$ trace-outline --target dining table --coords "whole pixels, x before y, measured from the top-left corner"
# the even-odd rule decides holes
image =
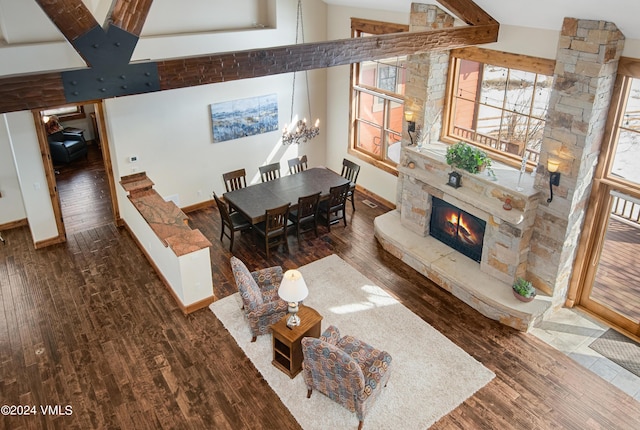
[[[254,225],[265,220],[265,210],[275,208],[290,203],[292,211],[297,208],[298,198],[321,192],[320,201],[328,199],[331,187],[339,186],[351,182],[339,174],[327,168],[321,167],[314,167],[295,174],[288,175],[266,182],[259,183],[225,193],[222,195],[232,209],[240,213]]]

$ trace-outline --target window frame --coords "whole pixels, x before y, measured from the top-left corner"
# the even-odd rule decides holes
[[[59,121],[64,122],[78,119],[82,119],[86,117],[83,105],[65,105],[52,108],[41,111],[41,116],[57,116]],[[69,109],[69,111],[65,113],[56,112],[63,109]]]
[[[391,103],[399,103],[404,104],[404,97],[399,98],[397,94],[381,89],[359,84],[358,80],[361,69],[361,62],[351,64],[350,71],[350,101],[349,120],[350,118],[348,153],[369,164],[394,175],[398,175],[397,166],[395,162],[386,159],[387,148],[383,139],[380,157],[358,147],[359,124],[364,123],[357,115],[359,108],[358,104],[359,100],[358,92],[364,92],[375,97],[381,97],[385,100],[382,107],[385,111],[384,116],[385,120],[381,127],[382,133],[388,134],[392,131],[387,127],[389,115],[387,111],[387,105]],[[361,33],[376,35],[396,33],[409,31],[408,25],[355,18],[351,18],[351,37],[361,37]],[[386,59],[381,59],[377,62],[384,63]],[[396,87],[398,77],[396,75]],[[376,73],[376,83],[378,78]]]
[[[468,47],[451,50],[450,55],[447,82],[447,87],[440,140],[449,144],[463,141],[487,151],[491,158],[509,165],[520,168],[522,156],[493,148],[487,145],[478,144],[478,142],[453,134],[453,118],[455,106],[455,93],[457,86],[457,78],[461,60],[467,60],[489,65],[506,68],[510,71],[513,70],[534,73],[549,76],[553,79],[556,60],[553,60],[474,47]],[[526,166],[530,170],[536,167],[538,159],[530,155]],[[527,113],[526,117],[537,118]],[[502,108],[495,108],[505,111],[504,103]],[[478,95],[482,94],[478,90]]]

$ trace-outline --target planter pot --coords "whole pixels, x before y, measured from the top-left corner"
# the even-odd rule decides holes
[[[512,288],[513,295],[519,300],[523,302],[531,302],[535,297],[535,293],[533,296],[529,297],[525,297],[519,294],[514,290]]]

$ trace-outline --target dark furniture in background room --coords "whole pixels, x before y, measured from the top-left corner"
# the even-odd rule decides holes
[[[54,165],[67,164],[79,158],[86,157],[88,153],[88,149],[87,144],[83,135],[83,130],[74,130],[69,131],[64,130],[53,133],[48,136],[49,145],[52,161]]]

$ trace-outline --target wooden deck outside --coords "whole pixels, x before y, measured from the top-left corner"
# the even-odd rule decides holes
[[[609,219],[609,224],[600,260],[600,264],[596,276],[590,298],[636,322],[640,322],[640,264],[638,264],[640,253],[640,225],[613,215]]]

